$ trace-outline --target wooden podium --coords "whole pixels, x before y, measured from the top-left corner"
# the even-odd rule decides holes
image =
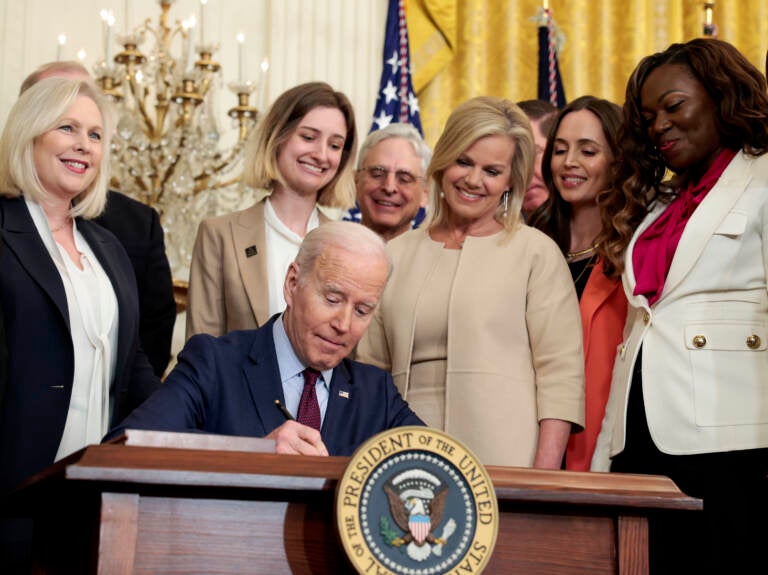
[[[175,448],[110,444],[88,447],[31,479],[11,497],[10,507],[36,518],[34,573],[119,575],[140,574],[342,574],[351,572],[337,536],[334,514],[334,491],[349,459],[291,456],[245,450],[272,450],[271,441],[249,439],[234,446],[244,451],[223,451],[221,442],[205,443],[205,436],[198,436],[200,444]],[[648,574],[648,515],[654,513],[700,511],[701,501],[684,496],[671,481],[664,477],[489,467],[499,501],[500,523],[496,546],[486,574]]]

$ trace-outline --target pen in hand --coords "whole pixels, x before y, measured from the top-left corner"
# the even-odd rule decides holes
[[[293,416],[285,407],[280,401],[279,399],[276,399],[274,403],[279,411],[280,411],[287,421],[296,420]]]

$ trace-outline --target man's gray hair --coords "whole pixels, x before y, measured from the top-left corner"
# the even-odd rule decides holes
[[[392,123],[385,127],[369,134],[362,144],[358,156],[357,170],[362,169],[368,153],[371,149],[386,139],[397,138],[408,141],[421,161],[422,167],[421,177],[425,175],[432,156],[432,152],[430,148],[416,129],[411,124],[403,123]]]
[[[51,61],[40,66],[25,78],[20,87],[20,95],[43,78],[64,76],[65,77],[82,77],[77,79],[89,80],[93,79],[86,67],[79,62],[75,61]]]
[[[360,224],[346,221],[333,221],[321,225],[311,231],[305,236],[295,260],[299,268],[299,280],[302,281],[313,270],[317,260],[325,250],[331,247],[358,255],[362,258],[379,257],[385,261],[388,269],[387,278],[391,275],[393,265],[390,257],[386,250],[386,244],[380,236],[368,228]]]

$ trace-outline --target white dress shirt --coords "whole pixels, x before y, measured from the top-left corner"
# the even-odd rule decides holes
[[[269,315],[271,316],[285,309],[285,301],[283,291],[284,281],[288,268],[295,258],[297,254],[303,238],[288,228],[279,218],[271,205],[270,199],[268,197],[265,201],[265,237],[267,253],[266,261],[269,297]],[[307,225],[307,233],[319,225],[317,206],[312,212]]]

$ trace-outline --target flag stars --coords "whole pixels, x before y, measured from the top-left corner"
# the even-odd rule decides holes
[[[385,62],[390,66],[391,66],[392,70],[391,74],[394,75],[396,74],[399,68],[400,62],[397,51],[394,51],[392,57]]]
[[[393,116],[386,114],[383,108],[378,116],[374,118],[374,123],[378,126],[378,130],[384,128],[392,122]]]
[[[408,104],[410,111],[410,116],[415,116],[420,110],[418,103],[418,99],[413,92],[410,92],[408,96]]]
[[[383,63],[380,82],[376,93],[376,105],[372,120],[371,130],[378,130],[396,122],[410,122],[421,132],[418,102],[414,93],[411,76],[413,66],[410,57],[408,47],[408,37],[403,0],[388,0],[388,15],[382,55]]]
[[[386,100],[386,104],[388,104],[392,101],[397,99],[398,95],[397,94],[397,88],[393,84],[391,80],[388,80],[386,87],[382,90],[382,94]]]

